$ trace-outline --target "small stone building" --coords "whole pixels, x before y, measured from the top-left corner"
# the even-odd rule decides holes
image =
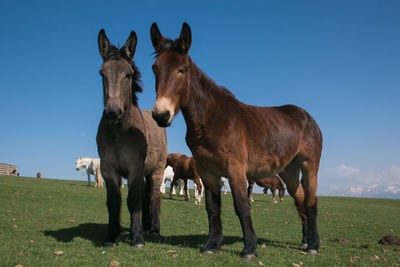
[[[0,163],[0,175],[4,175],[17,176],[17,167],[13,165],[2,163]]]

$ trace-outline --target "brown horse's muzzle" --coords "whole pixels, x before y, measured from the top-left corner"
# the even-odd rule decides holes
[[[153,118],[157,123],[159,127],[166,127],[170,126],[170,118],[171,116],[169,111],[168,110],[164,112],[160,113],[158,113],[153,110],[152,112],[152,116]]]
[[[157,99],[152,111],[152,115],[153,119],[157,122],[158,126],[163,127],[169,127],[172,122],[172,120],[175,114],[174,115],[175,106],[169,98],[161,97],[163,98]]]

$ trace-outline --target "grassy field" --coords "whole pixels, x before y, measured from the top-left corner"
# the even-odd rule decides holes
[[[315,256],[305,255],[299,244],[301,239],[301,225],[291,198],[287,195],[282,203],[272,204],[270,196],[255,194],[255,201],[252,205],[253,221],[258,237],[258,260],[247,262],[238,256],[243,246],[241,229],[233,208],[231,194],[223,195],[222,216],[224,239],[222,251],[215,255],[200,255],[200,246],[206,241],[208,229],[207,217],[204,205],[195,206],[193,196],[188,203],[181,197],[174,197],[173,201],[163,197],[161,211],[161,239],[145,235],[146,245],[144,249],[135,249],[129,245],[129,215],[126,205],[126,187],[123,193],[122,222],[124,229],[123,238],[117,247],[103,249],[101,245],[105,236],[107,225],[106,194],[105,189],[86,188],[87,182],[0,176],[0,266],[100,266],[111,266],[117,261],[122,266],[295,266],[333,266],[337,265],[350,266],[400,266],[400,247],[378,245],[377,241],[384,236],[389,234],[400,236],[400,200],[323,197],[319,197],[319,230],[321,241],[320,255]],[[348,243],[331,241],[337,238],[348,239]]]

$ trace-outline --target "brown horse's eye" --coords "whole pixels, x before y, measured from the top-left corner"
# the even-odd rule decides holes
[[[186,68],[182,68],[177,71],[182,74],[186,72]]]

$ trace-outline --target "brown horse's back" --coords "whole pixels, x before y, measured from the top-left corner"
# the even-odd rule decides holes
[[[240,128],[242,128],[246,137],[245,147],[248,156],[247,161],[247,177],[257,178],[274,175],[282,170],[299,154],[306,156],[310,154],[320,155],[322,147],[322,135],[314,119],[303,109],[293,105],[289,105],[274,107],[262,107],[252,106],[240,103],[243,108],[248,111],[240,113],[244,118],[241,122],[246,124]]]

